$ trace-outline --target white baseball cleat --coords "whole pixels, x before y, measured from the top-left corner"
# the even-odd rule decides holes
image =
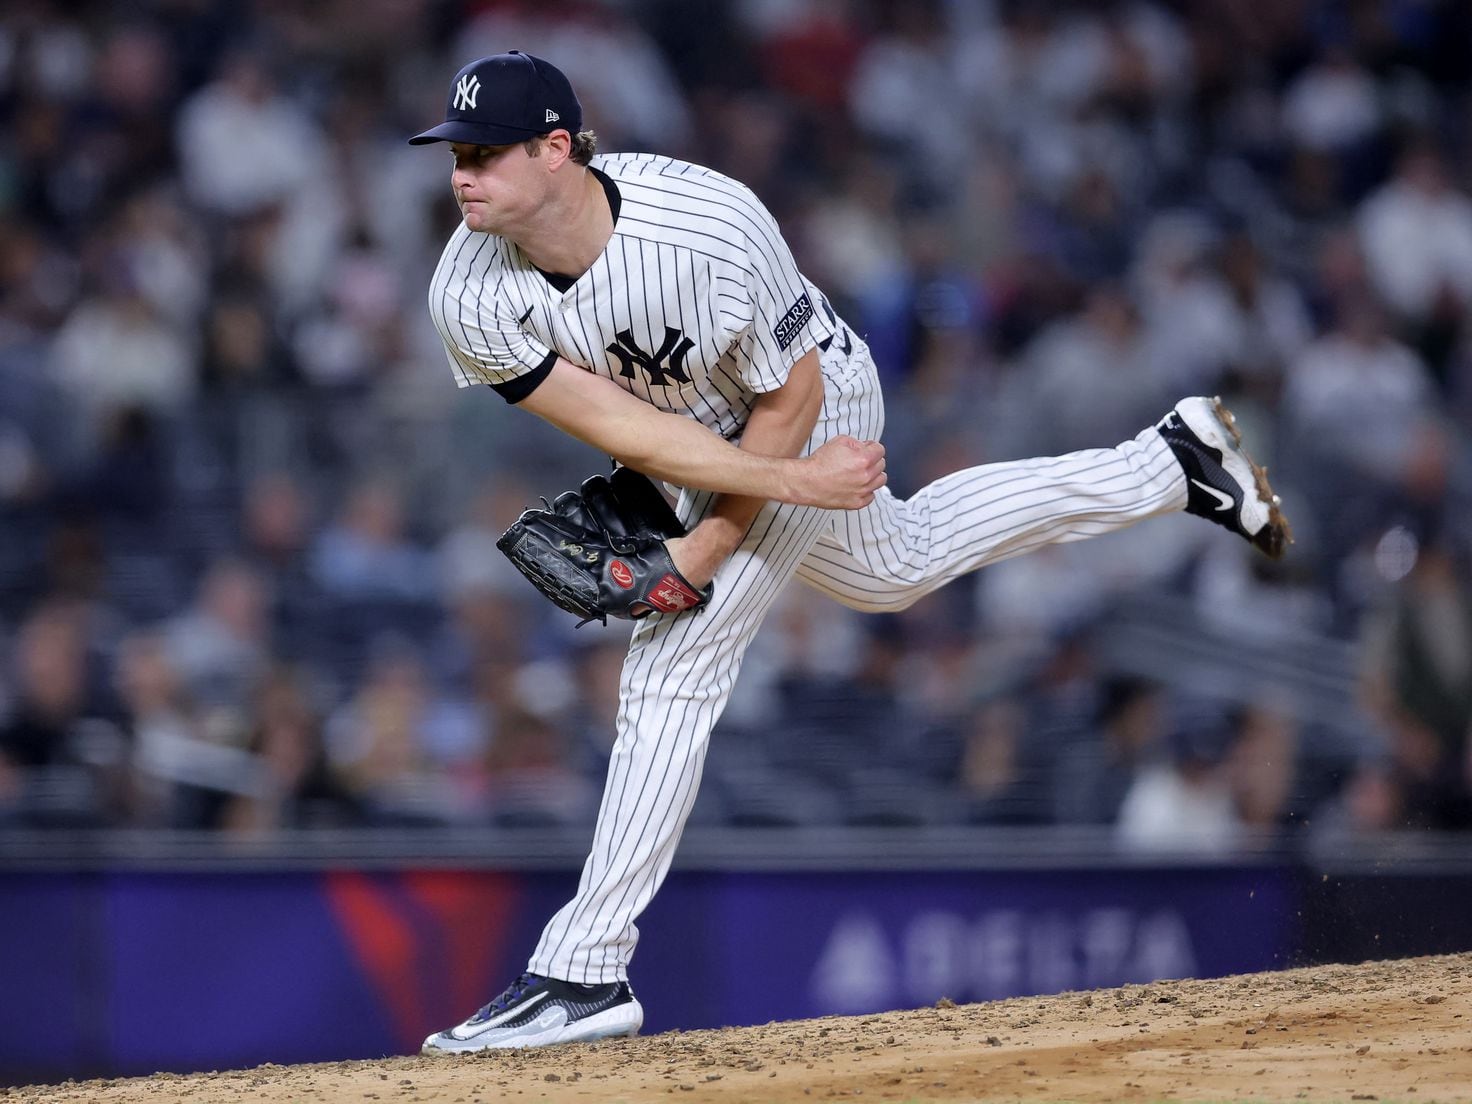
[[[1184,399],[1155,426],[1182,465],[1188,482],[1187,512],[1210,519],[1246,539],[1271,558],[1280,558],[1292,542],[1291,528],[1268,481],[1266,469],[1258,466],[1244,450],[1235,419],[1219,398],[1193,397]]]
[[[427,1055],[442,1055],[496,1049],[539,1047],[571,1042],[636,1035],[643,1023],[643,1010],[626,981],[586,986],[524,972],[500,995],[461,1024],[427,1037],[420,1053]]]

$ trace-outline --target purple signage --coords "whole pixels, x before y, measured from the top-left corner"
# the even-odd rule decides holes
[[[726,967],[723,1013],[733,1022],[917,1007],[946,996],[959,1002],[1094,988],[1178,977],[1213,976],[1282,966],[1294,936],[1288,879],[1279,871],[1249,870],[955,873],[743,877],[728,887],[720,908],[725,923],[719,958]]]
[[[293,873],[114,873],[0,875],[0,909],[8,937],[0,942],[0,1082],[353,1058],[414,1051],[426,1034],[463,1018],[520,970],[543,922],[573,888],[573,874],[471,871],[319,872]],[[676,872],[645,917],[631,979],[648,1012],[646,1031],[756,1023],[777,1019],[917,1006],[945,996],[962,1001],[1269,968],[1283,963],[1293,941],[1290,873],[1276,869],[767,874]]]

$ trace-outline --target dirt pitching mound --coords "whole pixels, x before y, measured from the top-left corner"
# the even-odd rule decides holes
[[[520,1098],[555,1102],[705,1100],[756,1102],[851,1098],[905,1101],[1136,1101],[1179,1100],[1472,1102],[1472,954],[1321,968],[1213,980],[1182,981],[964,1006],[951,1005],[879,1015],[781,1023],[750,1028],[684,1032],[545,1050],[443,1058],[411,1057],[180,1076],[170,1075],[0,1090],[7,1103],[88,1104],[178,1101],[206,1104],[362,1101],[473,1104]]]

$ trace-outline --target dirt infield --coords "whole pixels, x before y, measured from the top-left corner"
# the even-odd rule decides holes
[[[470,1104],[516,1099],[574,1102],[708,1100],[753,1102],[856,1098],[902,1101],[1407,1101],[1472,1101],[1472,954],[1342,967],[1323,967],[1208,981],[1165,982],[1104,991],[875,1015],[772,1024],[752,1028],[673,1033],[607,1043],[456,1058],[398,1058],[181,1076],[171,1075],[2,1090],[0,1099],[53,1104],[124,1104],[172,1101],[208,1104],[362,1101]]]

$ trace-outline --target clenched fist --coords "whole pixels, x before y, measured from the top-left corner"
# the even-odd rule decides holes
[[[795,465],[793,496],[789,501],[832,509],[859,509],[873,501],[874,493],[887,482],[884,446],[876,441],[863,441],[847,436],[839,436],[827,442]]]

